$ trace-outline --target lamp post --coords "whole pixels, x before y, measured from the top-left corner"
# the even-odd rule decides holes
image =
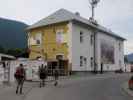
[[[94,13],[94,9],[100,1],[101,0],[89,0],[89,2],[91,6],[92,14],[91,19],[94,20],[94,15],[95,17]]]

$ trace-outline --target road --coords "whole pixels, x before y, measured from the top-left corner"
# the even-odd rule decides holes
[[[65,80],[60,81],[60,82],[59,86],[55,87],[54,87],[52,82],[48,83],[47,83],[46,87],[42,88],[40,88],[38,87],[38,83],[30,84],[29,88],[26,93],[22,96],[18,95],[16,96],[14,92],[12,91],[12,96],[14,96],[14,100],[52,100],[133,100],[133,97],[132,97],[127,94],[121,89],[121,85],[126,81],[128,80],[130,75],[128,74],[113,74],[109,75],[107,74],[103,74],[105,75],[100,75],[84,77],[72,78]],[[0,100],[8,100],[7,95],[5,98],[0,95]],[[11,94],[9,95],[10,97],[11,95]],[[26,91],[25,89],[24,91]],[[11,92],[10,90],[9,92]],[[11,100],[11,98],[9,99]],[[26,86],[25,87],[26,89]]]

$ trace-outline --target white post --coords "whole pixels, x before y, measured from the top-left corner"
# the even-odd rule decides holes
[[[10,67],[9,70],[10,68],[9,72],[10,70],[9,75],[9,81],[10,83],[14,83],[15,81],[14,75],[16,67],[15,62],[16,61],[10,61],[9,66]]]

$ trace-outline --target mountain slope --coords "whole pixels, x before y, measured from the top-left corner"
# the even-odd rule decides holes
[[[25,24],[24,23],[12,20],[0,18],[0,46],[1,46],[8,49],[9,48],[25,48],[27,46],[27,42],[25,28],[29,26]]]
[[[128,62],[133,62],[133,53],[132,53],[128,55],[126,55]]]

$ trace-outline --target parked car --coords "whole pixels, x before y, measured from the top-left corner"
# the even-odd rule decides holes
[[[129,79],[128,83],[129,89],[133,90],[133,76]]]

